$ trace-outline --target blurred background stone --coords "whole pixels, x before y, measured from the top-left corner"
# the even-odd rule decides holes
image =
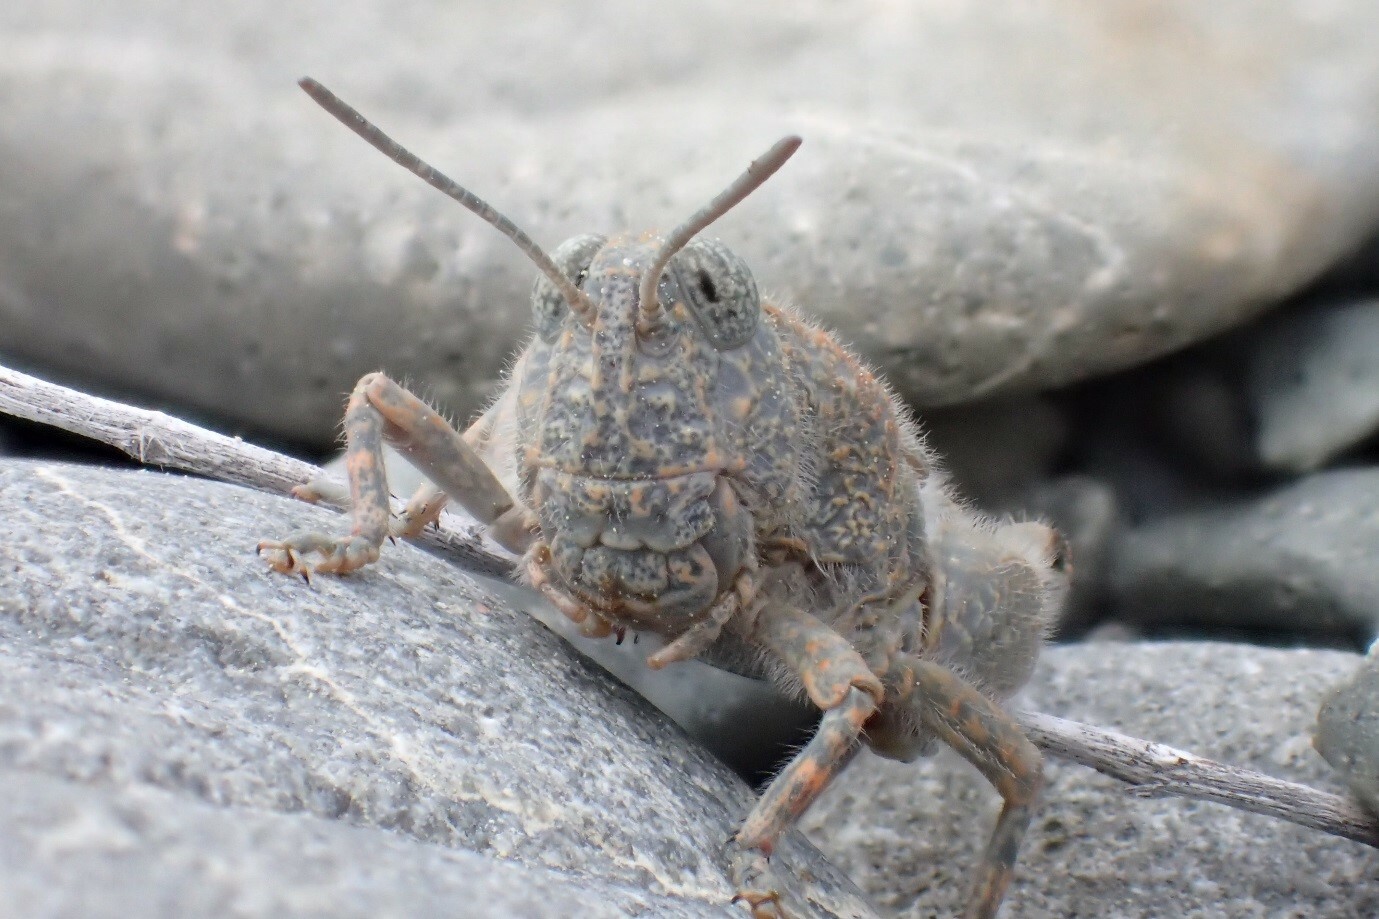
[[[670,226],[704,202],[779,134],[800,131],[808,141],[794,163],[714,230],[749,259],[762,285],[839,330],[919,406],[1075,381],[1146,360],[1242,322],[1296,289],[1358,245],[1379,211],[1379,58],[1371,52],[1379,6],[1354,0],[1322,6],[1146,0],[1106,7],[1065,2],[996,12],[986,3],[747,6],[722,2],[665,5],[612,0],[595,5],[384,3],[207,6],[150,0],[118,5],[20,0],[0,10],[5,62],[0,68],[0,184],[7,188],[0,225],[0,348],[82,382],[180,407],[239,430],[318,450],[332,443],[341,395],[363,372],[387,367],[464,417],[485,399],[522,333],[534,269],[498,234],[377,155],[312,105],[292,84],[305,72],[320,78],[417,150],[481,192],[550,246],[576,232]]]
[[[1373,636],[1379,616],[1379,468],[1321,472],[1250,501],[1166,517],[1130,531],[1115,545],[1111,582],[1117,614],[1131,621],[1163,627],[1201,625],[1266,635],[1270,630],[1353,644]]]
[[[1313,471],[1379,431],[1379,298],[1351,302],[1341,302],[1289,313],[1266,325],[1255,342],[1249,368],[1249,392],[1258,424],[1257,449],[1263,463],[1283,473],[1297,473]]]
[[[1318,716],[1315,740],[1316,749],[1344,778],[1358,797],[1375,813],[1379,813],[1379,652],[1373,645],[1368,655],[1353,671],[1325,694]]]

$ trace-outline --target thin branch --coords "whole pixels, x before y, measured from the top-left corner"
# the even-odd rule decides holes
[[[147,410],[96,397],[0,366],[0,412],[65,430],[113,446],[143,464],[175,469],[284,496],[294,487],[326,475],[320,467],[206,429],[158,411]],[[511,571],[512,559],[501,546],[485,537],[482,526],[453,505],[443,516],[441,524],[431,527],[416,541],[453,554],[487,573],[505,576]],[[340,509],[345,507],[328,499],[319,502]]]
[[[1379,819],[1348,798],[1211,760],[1175,748],[1041,713],[1023,712],[1017,717],[1030,740],[1048,753],[1089,767],[1128,784],[1131,795],[1148,798],[1171,795],[1212,802],[1272,817],[1379,848]]]
[[[1040,713],[1021,713],[1019,719],[1031,741],[1051,755],[1078,763],[1128,784],[1133,795],[1144,797],[1171,795],[1212,802],[1276,818],[1379,848],[1379,820],[1351,799],[1213,761],[1171,747]],[[160,412],[145,410],[94,397],[0,367],[0,412],[57,427],[112,445],[143,463],[182,470],[280,495],[323,474],[320,468],[199,427]],[[508,573],[512,563],[502,548],[484,538],[478,523],[453,511],[420,540],[454,554],[489,572]]]

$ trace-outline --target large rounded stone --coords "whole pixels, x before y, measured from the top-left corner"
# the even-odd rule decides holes
[[[1379,213],[1379,58],[1371,52],[1379,6],[1359,0],[1324,5],[1152,0],[1106,6],[1066,2],[999,10],[985,3],[646,4],[620,0],[574,6],[426,2],[198,5],[142,0],[119,4],[9,2],[0,14],[6,62],[0,68],[0,183],[7,191],[0,231],[0,318],[6,350],[45,366],[319,447],[333,439],[341,394],[361,373],[384,366],[465,415],[487,395],[522,331],[533,270],[498,234],[384,160],[312,106],[292,85],[303,72],[321,77],[430,159],[500,205],[548,246],[572,233],[671,226],[704,202],[780,134],[800,131],[808,144],[783,173],[714,229],[752,263],[762,285],[820,317],[880,364],[904,394],[927,406],[1076,379],[1150,358],[1234,324],[1296,288],[1354,245]]]
[[[1126,786],[1082,767],[1050,760],[1045,763],[1049,783],[1020,856],[1006,911],[1023,919],[1059,919],[1088,916],[1134,919],[1185,916],[1237,919],[1280,916],[1338,919],[1379,914],[1379,881],[1375,877],[1372,848],[1259,815],[1174,797],[1143,799],[1126,794]],[[1049,648],[1025,696],[1030,708],[1097,725],[1336,793],[1344,788],[1308,742],[1318,706],[1328,685],[1357,664],[1359,656],[1340,652],[1284,651],[1211,643],[1104,644]],[[894,915],[909,918],[954,915],[963,903],[968,877],[993,823],[999,799],[976,772],[947,754],[930,763],[902,764],[867,758],[854,764],[805,817],[810,837]]]
[[[699,917],[734,915],[722,848],[753,801],[750,790],[635,695],[619,686],[534,621],[504,606],[455,568],[408,546],[390,547],[380,563],[349,579],[318,577],[310,584],[269,573],[251,550],[256,539],[301,527],[338,528],[340,515],[237,488],[171,476],[9,460],[0,463],[0,514],[8,533],[0,548],[0,761],[9,793],[0,809],[0,901],[25,904],[24,915],[187,915],[233,902],[236,915],[277,916],[315,895],[322,915],[432,914],[438,902],[463,903],[475,916],[645,915]],[[856,890],[795,834],[778,856],[792,899],[806,916],[871,916]]]
[[[1247,390],[1258,426],[1256,442],[1259,456],[1268,467],[1291,473],[1312,471],[1379,431],[1379,298],[1324,305],[1290,314],[1265,326],[1250,344]]]
[[[1358,468],[1318,473],[1254,500],[1166,517],[1130,531],[1116,542],[1109,580],[1119,615],[1143,624],[1257,630],[1355,640],[1373,635],[1379,618],[1379,468]]]
[[[1356,794],[1373,811],[1379,814],[1379,646],[1373,646],[1363,662],[1327,692],[1319,709],[1315,742],[1318,752],[1344,777]]]

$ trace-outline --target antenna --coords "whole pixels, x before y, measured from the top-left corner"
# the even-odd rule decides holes
[[[460,203],[513,241],[541,270],[556,286],[577,317],[587,326],[592,326],[596,313],[596,307],[555,264],[551,258],[524,232],[491,205],[431,166],[394,141],[361,114],[312,78],[306,77],[298,81],[301,88],[328,112],[385,155],[443,193]]]
[[[673,231],[663,244],[641,279],[639,291],[640,311],[637,327],[638,333],[644,336],[651,333],[660,321],[660,306],[657,295],[660,276],[671,258],[703,230],[730,210],[779,170],[801,145],[803,139],[791,134],[777,142],[765,153],[750,164],[747,169],[722,192]]]

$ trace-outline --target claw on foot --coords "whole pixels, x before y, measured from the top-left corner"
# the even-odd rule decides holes
[[[753,919],[789,919],[792,912],[784,907],[782,890],[766,853],[758,849],[746,849],[739,847],[735,837],[729,844],[733,852],[731,867],[731,879],[736,890],[731,902],[747,904]]]
[[[310,575],[314,572],[345,574],[376,561],[379,555],[379,549],[362,536],[330,537],[312,533],[298,533],[281,540],[264,540],[257,544],[256,552],[265,559],[272,570],[286,574],[299,574],[310,584]],[[314,566],[307,563],[302,556],[312,553],[318,554],[321,559]]]
[[[256,547],[256,554],[265,559],[270,569],[282,574],[300,574],[309,584],[310,568],[288,542],[265,540],[258,543]]]
[[[778,895],[772,892],[759,899],[755,894],[739,893],[734,896],[732,903],[746,903],[751,911],[752,919],[789,919],[781,910]]]

